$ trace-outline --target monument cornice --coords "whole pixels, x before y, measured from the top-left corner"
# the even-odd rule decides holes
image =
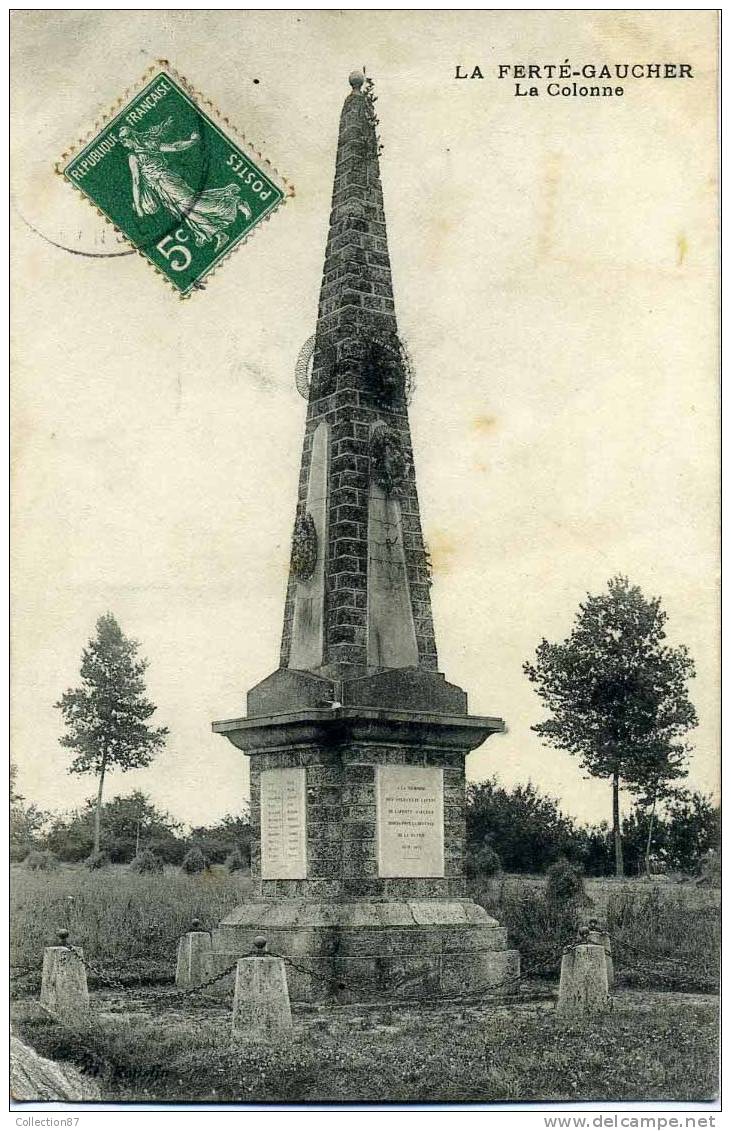
[[[239,718],[214,722],[211,727],[215,733],[224,735],[236,746],[249,754],[263,753],[276,748],[309,745],[335,746],[350,743],[388,744],[397,743],[409,746],[429,746],[468,752],[478,747],[491,735],[506,730],[502,718],[487,716],[456,716],[404,710],[356,707],[335,707],[331,708],[311,708],[307,710],[253,718]]]

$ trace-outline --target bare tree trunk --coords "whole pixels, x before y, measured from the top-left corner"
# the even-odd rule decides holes
[[[615,873],[618,878],[624,876],[624,869],[621,836],[619,795],[619,771],[615,770],[613,777],[613,825],[615,856]]]
[[[646,846],[645,861],[645,870],[648,878],[651,876],[650,860],[654,822],[657,798],[653,796],[653,802],[651,811],[649,828]]]
[[[97,854],[100,850],[100,836],[101,810],[106,764],[106,755],[102,760],[99,779],[94,820],[94,853]]]

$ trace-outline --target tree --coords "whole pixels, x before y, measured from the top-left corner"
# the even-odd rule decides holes
[[[513,872],[541,872],[563,855],[575,859],[578,855],[579,839],[572,820],[561,813],[556,798],[541,795],[534,784],[518,785],[507,791],[495,777],[482,782],[466,784],[466,834],[468,851],[475,864],[484,850],[489,847],[496,852],[506,871]]]
[[[144,848],[151,849],[167,863],[179,863],[186,851],[186,842],[180,836],[183,827],[167,813],[157,809],[145,794],[137,790],[126,796],[116,796],[102,805],[100,847],[102,853],[106,852],[113,863],[129,862]],[[56,817],[44,843],[62,860],[71,861],[83,860],[93,854],[94,829],[96,812],[96,798],[91,798],[79,809]]]
[[[668,807],[665,821],[666,827],[666,850],[669,863],[672,868],[692,873],[699,869],[704,858],[711,852],[720,853],[721,843],[721,825],[720,806],[709,796],[696,792],[680,791]]]
[[[163,747],[168,728],[151,729],[146,722],[157,709],[145,696],[144,676],[148,662],[137,658],[139,643],[124,636],[114,616],[108,612],[97,621],[96,636],[82,653],[81,670],[81,686],[64,692],[56,707],[61,710],[67,731],[60,740],[61,744],[78,752],[69,769],[70,773],[90,773],[99,777],[95,808],[93,852],[99,852],[102,802],[105,774],[114,767],[123,771],[148,766],[159,748]]]
[[[102,807],[104,829],[102,835],[102,847],[107,851],[114,862],[130,860],[139,854],[142,848],[149,848],[167,862],[174,862],[184,851],[184,843],[179,837],[183,826],[168,813],[158,809],[142,791],[136,790],[125,796],[116,796]]]
[[[644,842],[644,867],[645,873],[649,878],[652,874],[651,862],[653,851],[653,839],[657,834],[656,821],[658,803],[667,803],[679,795],[677,787],[673,785],[671,781],[652,778],[637,803],[638,815],[641,811],[646,819],[646,836]]]
[[[30,851],[40,847],[42,840],[42,832],[49,819],[49,815],[32,803],[27,803],[23,795],[16,791],[17,766],[10,762],[10,819],[9,823],[10,843],[10,858],[14,861],[19,861],[25,858]]]
[[[24,802],[24,796],[18,793],[16,784],[17,782],[17,765],[11,761],[9,765],[9,801],[11,808]]]
[[[250,863],[251,855],[252,832],[247,808],[240,815],[226,815],[216,825],[193,827],[190,832],[189,843],[201,850],[211,863],[219,863],[225,861],[228,855],[237,849],[248,867]]]
[[[720,808],[710,796],[677,788],[671,797],[658,802],[652,836],[653,856],[669,870],[691,874],[697,873],[708,852],[720,850]],[[623,843],[628,870],[639,873],[643,868],[647,869],[647,849],[652,815],[649,806],[638,803],[633,812],[624,818],[622,828]]]
[[[179,838],[182,826],[167,813],[157,809],[143,792],[137,790],[126,796],[116,796],[102,805],[100,845],[101,852],[106,852],[114,863],[129,862],[144,848],[150,848],[166,862],[177,863],[185,853],[185,841]],[[61,859],[76,860],[83,859],[93,852],[96,801],[93,797],[85,803],[84,807],[56,820],[47,841]]]
[[[658,598],[646,599],[638,587],[630,585],[627,578],[619,575],[608,582],[608,592],[587,598],[580,606],[570,636],[561,643],[540,642],[534,663],[526,662],[523,669],[552,716],[531,728],[549,745],[580,756],[582,767],[595,777],[612,779],[613,825],[616,875],[623,875],[619,793],[621,784],[634,793],[657,798],[669,783],[687,774],[684,764],[690,747],[679,739],[697,723],[696,712],[688,697],[686,684],[695,674],[693,662],[685,646],[671,647],[664,643],[666,615]]]
[[[54,816],[50,829],[45,838],[45,844],[59,859],[69,862],[77,862],[86,859],[93,851],[93,810],[94,802],[90,802],[87,809],[58,814]]]

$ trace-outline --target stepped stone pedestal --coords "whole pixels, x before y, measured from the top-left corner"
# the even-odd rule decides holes
[[[232,956],[250,947],[254,935],[265,932],[271,951],[292,958],[297,965],[286,964],[289,987],[292,1000],[357,1002],[380,998],[403,999],[487,992],[514,992],[519,974],[518,952],[506,950],[506,932],[484,910],[468,900],[331,903],[297,900],[278,903],[256,903],[240,907],[224,920],[214,935],[214,971],[230,964]]]
[[[469,752],[505,727],[500,718],[469,716],[466,693],[439,673],[430,599],[431,570],[422,532],[408,417],[409,369],[396,323],[379,168],[374,109],[361,72],[354,72],[341,116],[330,225],[309,380],[308,402],[279,668],[248,693],[246,715],[212,725],[250,758],[255,897],[226,917],[213,934],[208,966],[216,974],[250,951],[255,935],[265,935],[270,952],[283,955],[293,1000],[360,1000],[512,991],[518,985],[519,955],[508,949],[504,929],[465,895],[465,761]]]
[[[506,930],[466,896],[463,871],[465,824],[465,757],[471,748],[502,727],[500,719],[467,716],[463,693],[435,673],[382,673],[374,680],[340,681],[341,696],[352,705],[303,709],[264,716],[255,714],[265,702],[271,708],[276,682],[281,685],[285,708],[293,683],[300,689],[304,674],[282,671],[249,694],[249,717],[214,725],[251,758],[251,815],[257,843],[251,860],[257,896],[228,915],[212,933],[209,968],[212,975],[230,965],[237,955],[251,953],[256,935],[266,935],[268,950],[296,962],[286,968],[292,1000],[357,1002],[381,997],[408,998],[515,992],[519,977],[519,955],[507,947]],[[352,704],[357,693],[368,702],[403,698],[402,682],[406,682],[411,710]]]

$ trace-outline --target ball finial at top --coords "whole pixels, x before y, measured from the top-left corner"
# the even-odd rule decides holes
[[[349,76],[349,82],[354,91],[359,91],[365,80],[365,74],[361,71],[353,71]]]

